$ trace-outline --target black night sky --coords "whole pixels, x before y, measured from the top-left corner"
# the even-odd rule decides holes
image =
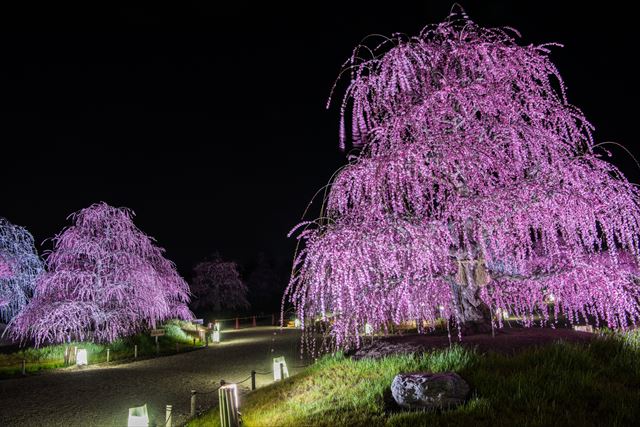
[[[156,239],[187,278],[193,264],[214,250],[249,266],[261,250],[284,263],[291,260],[295,243],[285,235],[297,222],[311,197],[345,161],[337,142],[338,108],[324,109],[329,90],[351,50],[366,34],[417,33],[424,25],[444,20],[453,2],[447,1],[388,2],[383,6],[365,2],[347,7],[321,2],[305,2],[255,7],[242,2],[234,8],[203,2],[173,2],[173,6],[119,7],[114,5],[68,8],[53,6],[0,10],[0,184],[0,215],[29,229],[39,243],[69,225],[66,215],[99,201],[135,210],[137,226]],[[584,2],[561,6],[560,2],[460,1],[472,19],[484,26],[513,26],[523,34],[522,43],[560,42],[566,47],[554,49],[552,56],[568,86],[569,101],[583,109],[596,128],[596,141],[618,141],[638,155],[636,144],[637,115],[637,34],[633,28],[634,14],[620,2]],[[640,182],[640,171],[622,150],[613,148],[614,160],[634,182]],[[51,248],[47,242],[39,250]]]

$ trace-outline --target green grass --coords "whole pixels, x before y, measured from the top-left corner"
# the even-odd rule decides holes
[[[301,373],[282,382],[259,389],[241,398],[241,410],[245,426],[414,426],[418,425],[451,426],[593,426],[597,425],[618,426],[634,425],[640,417],[640,334],[625,336],[609,334],[586,345],[559,343],[531,349],[512,355],[491,353],[483,354],[456,346],[449,350],[438,350],[418,357],[396,356],[376,361],[368,360],[354,361],[341,355],[326,357]],[[472,391],[468,401],[458,408],[440,412],[401,412],[390,404],[389,384],[397,373],[410,371],[456,371],[471,384]],[[219,425],[218,409],[214,408],[203,416],[192,421],[190,427]]]
[[[9,353],[0,353],[0,378],[21,375],[22,369],[22,360],[26,360],[26,370],[27,374],[50,369],[64,367],[64,353],[66,345],[53,345],[39,348],[25,348]],[[146,333],[118,340],[108,344],[101,344],[90,342],[71,342],[71,346],[87,349],[89,364],[93,364],[106,362],[107,347],[110,351],[110,362],[115,362],[129,360],[134,357],[134,345],[138,345],[138,358],[156,356],[155,338]],[[181,351],[193,348],[193,336],[187,332],[195,333],[195,329],[187,322],[171,321],[163,326],[165,330],[165,336],[158,337],[160,354],[176,354],[176,342],[180,347]],[[201,345],[198,340],[196,345]]]

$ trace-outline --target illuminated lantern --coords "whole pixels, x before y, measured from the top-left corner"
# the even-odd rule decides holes
[[[294,320],[294,327],[296,328],[300,328],[301,326],[301,321],[297,318],[295,319]]]
[[[550,305],[555,303],[556,301],[555,295],[553,293],[549,293],[546,297],[545,300],[546,304]]]
[[[373,327],[368,323],[366,323],[365,326],[365,334],[368,335],[372,335],[373,333]]]
[[[212,342],[217,343],[221,342],[220,341],[220,325],[219,323],[215,323],[213,326],[212,338]]]
[[[288,378],[289,376],[287,365],[284,357],[277,357],[273,359],[273,367],[274,381],[279,381],[285,378]]]
[[[508,320],[509,316],[509,314],[507,310],[498,308],[496,311],[496,316],[498,317],[502,317],[502,319],[507,320]]]
[[[76,364],[77,366],[88,365],[87,349],[78,349],[77,351],[76,360]]]
[[[239,423],[238,401],[237,388],[236,384],[224,384],[219,389],[219,401],[221,425],[224,427],[237,427]]]
[[[127,425],[129,427],[149,427],[149,420],[147,408],[146,404],[139,407],[129,408],[128,422]]]

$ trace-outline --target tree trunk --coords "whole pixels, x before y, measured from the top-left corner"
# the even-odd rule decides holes
[[[480,289],[487,284],[490,279],[482,260],[458,260],[459,269],[455,279],[451,284],[454,301],[456,308],[456,316],[461,329],[462,334],[467,335],[478,333],[490,333],[492,329],[491,326],[491,310],[480,298]]]

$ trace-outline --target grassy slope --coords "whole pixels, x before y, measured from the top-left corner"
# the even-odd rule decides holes
[[[26,373],[31,373],[43,370],[58,368],[64,366],[64,355],[65,345],[53,345],[39,348],[26,348],[7,354],[0,354],[0,377],[9,377],[21,374],[22,359],[26,360]],[[140,334],[126,339],[121,339],[109,344],[101,344],[89,342],[72,343],[69,345],[87,349],[88,353],[89,364],[106,362],[106,350],[110,348],[110,361],[124,360],[134,358],[134,345],[138,345],[138,357],[145,357],[156,355],[155,339],[146,334]],[[188,323],[176,321],[165,325],[166,336],[159,337],[159,348],[162,353],[174,354],[177,342],[184,348],[192,347],[192,337],[184,332],[180,326],[187,328]]]
[[[559,343],[530,349],[514,355],[482,354],[458,347],[448,350],[439,350],[419,357],[397,356],[377,361],[353,361],[342,356],[326,357],[302,373],[283,382],[262,388],[240,399],[245,426],[321,426],[352,425],[372,427],[380,425],[399,426],[429,425],[448,426],[491,425],[539,426],[556,425],[620,425],[634,425],[640,417],[640,346],[638,335],[624,338],[614,337],[599,339],[588,345]],[[399,412],[388,405],[390,383],[397,373],[410,371],[456,371],[472,385],[472,392],[468,402],[459,408],[439,413]],[[189,427],[219,425],[218,409],[214,408],[202,417],[191,422]]]

